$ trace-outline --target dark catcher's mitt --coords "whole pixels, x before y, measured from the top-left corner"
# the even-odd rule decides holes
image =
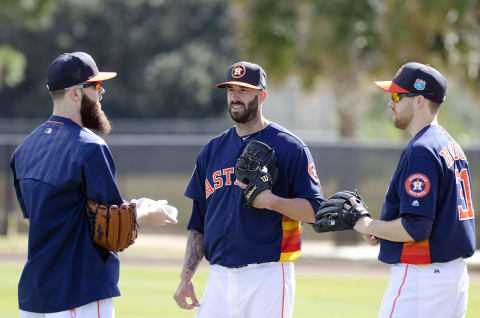
[[[244,150],[238,159],[235,168],[235,174],[237,179],[243,183],[247,184],[247,188],[243,190],[243,194],[246,200],[246,206],[253,209],[253,201],[260,193],[268,189],[271,190],[277,176],[278,170],[275,166],[276,160],[275,151],[266,144],[252,139],[246,146]]]
[[[99,204],[91,200],[87,200],[87,214],[90,224],[90,232],[94,243],[110,251],[116,252],[121,251],[134,243],[136,238],[137,238],[138,226],[136,219],[136,203],[123,204],[119,207],[116,205],[107,206]]]
[[[315,214],[315,218],[316,220],[313,227],[316,232],[322,232],[339,231],[352,229],[359,218],[365,215],[370,216],[367,210],[367,207],[358,193],[350,191],[342,191],[336,193],[323,202],[319,209]],[[358,202],[347,211],[343,209],[345,203],[351,204],[349,199],[353,197]]]

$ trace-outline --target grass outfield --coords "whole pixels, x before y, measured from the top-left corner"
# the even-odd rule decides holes
[[[370,275],[352,279],[352,271],[356,270],[352,267],[349,274],[343,276],[337,275],[330,277],[323,275],[315,275],[297,272],[297,283],[294,316],[296,318],[318,317],[333,318],[347,317],[366,318],[376,317],[382,295],[387,283],[387,277]],[[116,317],[121,318],[147,318],[194,317],[194,312],[182,310],[177,307],[172,297],[178,283],[179,268],[154,266],[135,266],[124,263],[121,267],[120,287],[123,296],[115,299]],[[0,318],[18,318],[17,301],[17,284],[22,266],[10,264],[0,264]],[[480,280],[472,279],[470,286],[470,294],[467,318],[480,317]],[[206,269],[201,269],[197,274],[194,281],[197,293],[200,298],[206,282],[207,273]]]

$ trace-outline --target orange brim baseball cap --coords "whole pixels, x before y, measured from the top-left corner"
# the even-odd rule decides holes
[[[100,72],[92,57],[88,54],[84,52],[75,52],[71,53],[65,53],[57,57],[50,65],[47,71],[47,88],[52,91],[68,88],[86,82],[91,82],[104,81],[115,77],[118,73],[114,72]]]
[[[396,73],[392,81],[378,81],[374,83],[381,89],[388,92],[403,93],[408,93],[418,95],[422,95],[426,98],[438,103],[442,103],[445,99],[446,95],[447,83],[445,77],[438,71],[429,65],[415,62],[410,62],[403,65]]]
[[[229,85],[236,85],[256,89],[267,90],[266,74],[262,68],[259,65],[244,61],[242,61],[229,66],[226,76],[226,81],[216,85],[217,88],[223,88]]]
[[[388,92],[404,93],[408,93],[409,91],[403,88],[396,84],[392,81],[376,81],[375,84],[381,89]]]
[[[111,79],[117,76],[117,73],[115,72],[99,72],[97,75],[87,80],[86,82],[92,82],[103,81]]]
[[[230,82],[225,82],[217,84],[216,87],[219,88],[223,88],[227,86],[228,85],[236,85],[240,86],[245,87],[256,89],[263,89],[257,86],[251,84],[239,81],[228,81]]]

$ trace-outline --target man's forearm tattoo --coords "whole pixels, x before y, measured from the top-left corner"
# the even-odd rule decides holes
[[[203,247],[203,239],[204,235],[203,234],[193,230],[188,231],[187,245],[184,264],[183,269],[187,274],[189,272],[193,274],[204,256]]]

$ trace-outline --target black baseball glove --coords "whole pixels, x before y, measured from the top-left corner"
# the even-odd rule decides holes
[[[263,142],[252,140],[246,146],[244,150],[238,159],[235,168],[235,174],[237,179],[243,183],[247,184],[247,188],[243,190],[243,194],[246,200],[246,206],[249,208],[254,209],[253,204],[254,199],[262,192],[268,189],[271,190],[278,174],[278,168],[275,167],[276,160],[275,151]]]
[[[359,192],[345,191],[341,191],[336,193],[323,202],[318,211],[316,211],[315,216],[316,221],[313,225],[314,230],[319,233],[326,232],[347,230],[352,229],[359,218],[365,215],[370,216],[369,212],[367,211],[367,207],[358,193]],[[351,205],[349,199],[353,197],[358,202],[346,211],[342,208],[346,202]]]

